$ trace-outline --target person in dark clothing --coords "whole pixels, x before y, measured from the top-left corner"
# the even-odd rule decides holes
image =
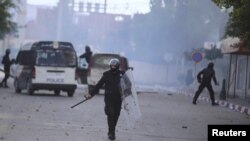
[[[79,58],[85,58],[87,62],[87,63],[91,63],[90,62],[92,56],[92,52],[89,46],[87,45],[85,48],[85,53],[82,54],[82,56],[81,54]]]
[[[120,80],[124,72],[119,70],[120,63],[118,59],[111,59],[109,64],[111,69],[105,72],[104,72],[102,77],[95,86],[93,90],[90,93],[90,94],[85,95],[85,98],[89,99],[98,93],[99,89],[104,85],[105,93],[104,102],[105,100],[105,113],[107,116],[107,121],[109,129],[108,130],[108,138],[112,140],[116,139],[115,138],[115,129],[117,124],[121,109],[122,100],[122,96],[120,86]]]
[[[10,65],[11,67],[12,62],[9,57],[10,51],[9,49],[6,49],[5,55],[3,56],[2,63],[4,65],[4,69],[5,75],[1,83],[0,84],[1,88],[2,87],[8,88],[7,81],[9,77],[10,69]]]
[[[78,57],[81,58],[79,59],[85,58],[87,63],[89,64],[92,56],[92,52],[89,46],[87,45],[85,48],[85,53],[84,53]],[[78,71],[80,76],[81,82],[82,84],[86,84],[87,82],[87,75],[88,69],[79,69],[79,71]]]
[[[216,102],[215,104],[214,91],[211,84],[212,78],[216,86],[217,84],[218,86],[218,83],[215,76],[215,72],[213,68],[214,66],[215,65],[211,62],[210,62],[207,67],[208,68],[205,68],[198,73],[197,78],[197,79],[200,84],[198,90],[196,92],[194,97],[193,98],[193,102],[191,103],[196,104],[196,102],[199,96],[205,87],[208,89],[210,96],[210,100],[211,98],[212,105],[218,105]]]

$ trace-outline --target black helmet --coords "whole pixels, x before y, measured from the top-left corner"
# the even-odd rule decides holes
[[[208,68],[213,68],[214,64],[215,63],[211,62],[208,64]]]
[[[87,44],[85,47],[85,52],[90,52],[91,51],[89,46]]]
[[[8,54],[10,53],[10,49],[6,49],[5,53]]]
[[[109,65],[112,71],[113,69],[114,71],[119,69],[120,63],[120,61],[116,58],[114,58],[110,60]],[[113,66],[115,67],[112,67]]]

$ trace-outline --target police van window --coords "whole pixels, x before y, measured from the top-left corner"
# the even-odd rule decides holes
[[[97,56],[94,58],[93,59],[93,65],[92,63],[93,67],[96,67],[105,69],[109,68],[109,61],[114,58],[120,59],[116,56],[110,55],[100,55],[102,56]]]
[[[18,54],[16,59],[19,64],[22,65],[33,65],[34,63],[35,53],[32,51],[20,51]]]
[[[37,53],[37,57],[36,64],[42,66],[53,66],[68,67],[75,66],[76,64],[76,59],[73,51],[63,50],[48,49],[44,50],[44,49],[42,50],[38,50]]]

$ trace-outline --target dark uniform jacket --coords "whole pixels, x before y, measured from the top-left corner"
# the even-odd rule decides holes
[[[197,76],[198,82],[202,83],[203,84],[211,84],[211,80],[213,79],[214,83],[217,84],[217,81],[215,75],[215,70],[214,72],[213,68],[210,68],[208,67],[199,72]]]
[[[91,63],[90,62],[92,56],[92,52],[90,51],[86,52],[84,54],[80,55],[80,58],[85,58],[87,62],[87,63]]]
[[[90,91],[90,93],[92,96],[98,93],[100,88],[102,88],[104,85],[105,93],[105,99],[121,99],[121,93],[120,84],[120,80],[122,76],[125,73],[122,71],[118,70],[114,72],[111,71],[111,70],[107,70],[109,71],[104,72],[102,77],[98,82],[91,93]]]
[[[3,58],[2,63],[4,66],[5,73],[6,72],[8,72],[8,74],[10,70],[11,62],[9,57],[10,56],[5,54]]]

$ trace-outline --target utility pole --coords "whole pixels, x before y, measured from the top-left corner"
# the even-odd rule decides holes
[[[104,0],[104,12],[106,15],[107,9],[107,0]]]

